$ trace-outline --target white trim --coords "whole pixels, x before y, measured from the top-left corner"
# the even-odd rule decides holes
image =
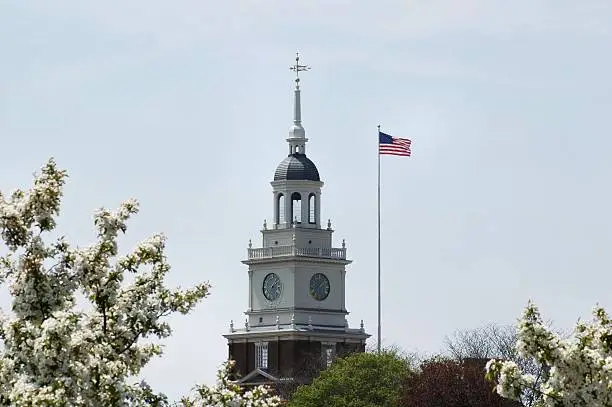
[[[278,382],[280,379],[258,368],[257,368],[251,372],[238,380],[238,383],[242,383],[247,382],[254,378],[258,376],[261,376],[273,382]]]

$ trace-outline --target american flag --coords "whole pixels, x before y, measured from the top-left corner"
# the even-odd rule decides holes
[[[379,132],[379,154],[384,155],[411,156],[411,140],[403,138],[395,138],[385,133]]]

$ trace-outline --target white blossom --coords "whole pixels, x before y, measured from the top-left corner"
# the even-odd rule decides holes
[[[217,384],[211,387],[205,386],[196,387],[194,395],[182,399],[180,405],[186,407],[277,407],[281,405],[281,400],[279,397],[272,395],[270,390],[264,386],[258,386],[246,391],[229,378],[234,364],[233,360],[223,364],[219,370],[217,376]]]
[[[10,251],[0,259],[0,279],[8,284],[12,298],[12,312],[0,314],[0,405],[23,406],[132,406],[167,405],[165,395],[155,393],[146,383],[131,383],[152,357],[162,354],[161,346],[150,341],[170,336],[171,330],[164,317],[176,312],[187,314],[208,294],[209,283],[198,284],[189,290],[171,289],[165,286],[164,278],[171,269],[164,254],[165,237],[156,235],[142,242],[126,255],[118,257],[117,235],[126,232],[128,219],[139,211],[136,200],[125,201],[116,212],[100,209],[93,218],[98,238],[91,246],[73,247],[62,239],[48,243],[45,237],[55,229],[66,172],[58,169],[51,159],[35,179],[33,187],[28,191],[17,190],[7,197],[0,193],[0,236]],[[89,303],[85,310],[76,307],[76,296],[84,296]],[[128,284],[123,281],[125,273],[134,274],[134,281]]]
[[[612,406],[612,324],[605,311],[598,306],[593,310],[594,319],[589,323],[579,323],[574,332],[573,338],[562,339],[543,324],[538,309],[530,302],[523,314],[518,326],[518,340],[516,346],[519,353],[522,357],[534,359],[538,363],[545,367],[545,376],[540,385],[533,390],[540,395],[540,405],[550,407],[607,407]],[[496,383],[496,391],[503,397],[517,399],[524,388],[533,388],[535,381],[534,376],[523,374],[513,362],[492,360],[487,363],[487,377]]]

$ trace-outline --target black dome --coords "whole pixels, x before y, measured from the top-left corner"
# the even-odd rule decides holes
[[[279,164],[275,172],[274,177],[274,181],[283,180],[297,180],[320,181],[319,173],[314,163],[303,154],[296,153],[290,155]]]

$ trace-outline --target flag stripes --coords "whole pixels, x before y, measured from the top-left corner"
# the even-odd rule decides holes
[[[379,154],[384,155],[411,156],[411,140],[403,138],[396,138],[384,133],[379,132]]]

